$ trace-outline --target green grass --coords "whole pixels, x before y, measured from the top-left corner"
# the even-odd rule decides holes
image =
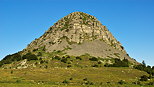
[[[129,84],[125,84],[121,85],[116,83],[108,84],[107,83],[100,85],[68,85],[62,84],[64,85],[59,85],[45,84],[31,83],[0,83],[0,87],[154,87],[151,85],[141,85]]]
[[[0,87],[22,87],[20,86],[27,87],[52,87],[50,86],[57,87],[63,87],[67,86],[72,87],[96,87],[100,86],[107,87],[139,87],[150,82],[154,82],[154,79],[147,81],[143,82],[139,82],[143,85],[136,85],[131,82],[135,82],[139,81],[140,77],[143,75],[148,75],[146,72],[135,69],[128,67],[104,67],[104,63],[98,63],[101,61],[110,61],[114,62],[114,60],[105,58],[104,59],[100,58],[95,58],[92,60],[88,60],[93,57],[88,54],[83,55],[76,57],[77,56],[72,56],[64,55],[64,51],[55,51],[52,53],[48,53],[41,50],[38,50],[33,53],[42,52],[41,57],[37,60],[28,61],[27,63],[29,67],[25,69],[16,69],[18,65],[19,65],[21,61],[15,62],[9,65],[9,64],[6,65],[7,69],[3,69],[6,67],[4,65],[4,67],[0,69]],[[122,81],[125,83],[121,85],[117,82]],[[62,59],[66,59],[67,57],[67,62],[62,61]],[[91,67],[94,65],[98,65],[98,67]],[[58,58],[53,57],[58,55]],[[149,85],[147,87],[153,87]],[[68,69],[68,66],[72,66],[70,67]],[[32,66],[35,65],[35,67]]]
[[[87,82],[88,81],[93,83],[93,85],[90,85],[90,87],[95,87],[101,85],[108,87],[112,87],[116,86],[125,87],[125,85],[127,85],[131,87],[133,85],[133,87],[141,87],[139,86],[131,83],[138,80],[140,76],[144,75],[148,75],[148,74],[142,71],[136,70],[137,69],[125,68],[106,67],[100,68],[95,68],[91,67],[85,68],[71,67],[73,68],[59,68],[41,69],[33,69],[35,68],[29,69],[31,68],[25,69],[0,69],[0,87],[22,87],[20,86],[27,87],[45,87],[58,86],[60,87],[68,85],[70,87],[76,87],[89,86],[84,83],[87,83],[83,79],[87,78]],[[127,84],[123,84],[123,85],[118,84],[118,80],[119,82],[120,80],[124,80]],[[68,82],[68,84],[61,83],[65,80],[69,81]],[[71,80],[69,79],[72,78]]]
[[[22,83],[0,83],[0,87],[68,87],[67,85],[58,85],[44,84],[36,84]],[[69,87],[81,87],[82,86],[73,86],[69,85]]]

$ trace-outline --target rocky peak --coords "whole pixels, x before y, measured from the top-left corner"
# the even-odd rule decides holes
[[[64,38],[65,39],[66,39],[69,44],[72,43],[80,44],[84,42],[85,41],[91,41],[98,40],[103,41],[114,48],[119,50],[123,52],[125,52],[124,48],[122,46],[119,41],[117,41],[104,25],[101,24],[95,17],[85,13],[81,12],[74,12],[64,17],[57,22],[45,32],[45,34],[39,38],[35,40],[26,48],[31,49],[39,48],[44,46],[49,47],[53,46],[51,45],[60,44]]]
[[[74,12],[66,16],[61,19],[56,23],[55,23],[53,27],[55,28],[59,28],[61,30],[72,28],[73,26],[77,26],[81,25],[79,26],[85,25],[91,27],[98,27],[99,24],[101,24],[95,17],[85,13],[81,12]]]

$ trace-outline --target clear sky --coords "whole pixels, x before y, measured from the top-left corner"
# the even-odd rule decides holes
[[[154,66],[154,0],[0,0],[0,59],[4,58],[6,55],[14,53],[20,51],[26,47],[30,42],[36,38],[40,37],[44,32],[58,20],[72,12],[79,11],[81,11],[89,14],[94,16],[99,19],[98,20],[102,22],[102,24],[107,26],[107,27],[117,39],[119,41],[120,41],[125,48],[129,55],[137,60],[137,61],[142,62],[143,59],[147,64]]]

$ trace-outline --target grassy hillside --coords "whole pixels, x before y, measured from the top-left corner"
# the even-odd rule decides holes
[[[9,87],[22,87],[20,86],[27,87],[31,86],[34,87],[47,87],[59,85],[60,86],[64,86],[68,85],[69,87],[74,86],[72,87],[85,86],[89,86],[87,85],[94,86],[118,86],[118,85],[123,87],[127,85],[128,86],[139,87],[139,85],[132,84],[132,82],[136,82],[142,75],[149,75],[145,72],[134,69],[128,68],[121,68],[109,67],[95,68],[91,67],[85,68],[77,68],[73,67],[71,68],[60,68],[42,69],[4,69],[0,69],[0,86]],[[121,80],[124,81],[125,84],[122,85],[117,82],[120,82]]]

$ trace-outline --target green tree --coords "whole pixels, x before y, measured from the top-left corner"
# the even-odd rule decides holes
[[[142,63],[145,67],[146,65],[146,64],[144,60],[143,59]]]

